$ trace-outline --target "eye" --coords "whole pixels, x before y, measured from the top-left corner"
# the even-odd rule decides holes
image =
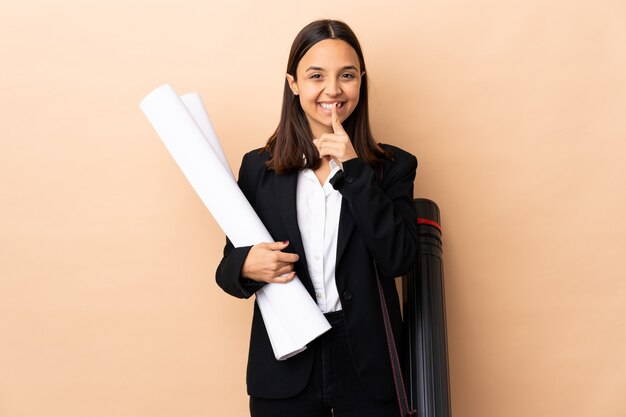
[[[343,73],[341,77],[345,79],[354,79],[357,77],[354,74],[350,73]]]
[[[317,74],[313,74],[308,78],[313,79],[321,79],[322,75],[318,73]]]

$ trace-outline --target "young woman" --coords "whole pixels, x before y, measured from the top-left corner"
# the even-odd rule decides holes
[[[414,156],[394,146],[377,144],[372,136],[369,124],[366,69],[360,45],[354,33],[344,22],[320,19],[304,27],[293,42],[288,62],[279,126],[264,147],[247,153],[243,159],[238,180],[239,186],[271,234],[278,241],[236,248],[227,240],[223,258],[216,271],[217,284],[234,297],[248,298],[266,283],[285,283],[298,276],[332,326],[331,330],[309,344],[306,350],[284,361],[276,361],[258,306],[255,302],[248,362],[247,381],[251,415],[257,417],[397,416],[398,409],[376,280],[375,264],[379,272],[396,339],[400,338],[401,316],[394,278],[407,272],[415,261],[417,235],[416,214],[413,202],[413,184],[417,163]]]

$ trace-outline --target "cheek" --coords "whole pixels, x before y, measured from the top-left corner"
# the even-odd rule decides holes
[[[360,95],[360,84],[353,84],[345,86],[343,90],[348,99],[349,100],[355,103],[359,101]]]
[[[360,91],[359,89],[355,89],[349,96],[349,100],[351,101],[352,107],[351,105],[352,108],[356,107],[360,99]]]
[[[301,99],[308,100],[312,100],[316,99],[319,95],[321,93],[322,89],[314,84],[308,84],[302,87],[301,87],[300,91]]]
[[[353,93],[351,94],[354,98],[354,99],[358,101],[360,96],[360,94],[361,84],[359,83],[353,87],[351,91]]]

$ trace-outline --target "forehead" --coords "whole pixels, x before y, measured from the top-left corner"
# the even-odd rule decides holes
[[[299,62],[298,67],[298,71],[304,71],[311,66],[319,67],[325,70],[331,70],[348,66],[355,66],[360,72],[360,66],[358,57],[356,52],[346,41],[335,39],[326,39],[317,43],[309,49]]]

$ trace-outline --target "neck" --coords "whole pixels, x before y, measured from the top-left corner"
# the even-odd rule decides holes
[[[319,167],[314,171],[317,178],[322,186],[324,185],[327,179],[330,172],[330,157],[326,156],[322,157],[321,158],[321,163]]]

